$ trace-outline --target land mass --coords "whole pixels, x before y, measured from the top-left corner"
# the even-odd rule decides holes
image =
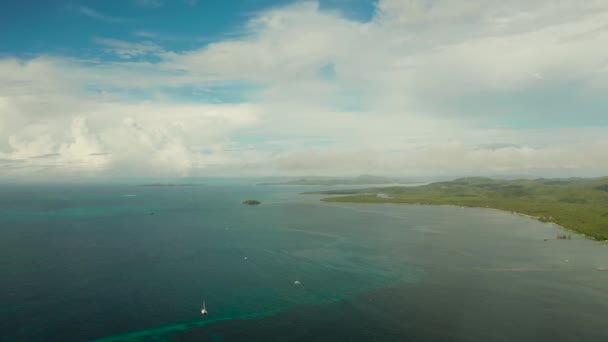
[[[197,183],[151,183],[149,184],[144,184],[141,186],[158,187],[166,187],[185,186],[201,186],[205,184]]]
[[[434,183],[422,186],[406,187],[401,186],[347,190],[335,190],[306,193],[310,194],[343,195],[321,199],[326,202],[395,203],[437,205],[450,205],[468,207],[493,208],[531,216],[543,222],[550,222],[598,240],[608,240],[608,177],[589,179],[578,178],[521,180],[501,180],[479,177],[462,178],[451,181]]]
[[[404,184],[403,180],[389,178],[380,176],[362,175],[354,178],[325,178],[319,177],[303,178],[279,182],[272,182],[260,183],[257,185],[319,185],[323,186],[346,185],[364,185],[387,184]]]

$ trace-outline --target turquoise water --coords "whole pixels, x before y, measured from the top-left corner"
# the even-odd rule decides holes
[[[223,181],[192,187],[145,187],[134,184],[2,186],[0,197],[0,270],[1,282],[0,333],[3,340],[78,341],[84,340],[121,341],[269,340],[496,340],[563,341],[606,339],[604,312],[608,312],[608,273],[596,269],[608,266],[608,246],[578,237],[566,241],[550,240],[560,231],[553,226],[499,211],[445,207],[393,205],[330,204],[317,201],[320,197],[297,194],[314,188],[256,186],[250,181]],[[258,199],[264,203],[258,207],[241,205],[244,199]],[[199,312],[204,299],[211,314],[203,318]]]

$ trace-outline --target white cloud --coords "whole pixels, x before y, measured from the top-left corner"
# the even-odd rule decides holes
[[[112,16],[107,15],[87,6],[79,6],[77,9],[79,13],[85,16],[99,20],[108,22],[113,23],[117,23],[122,22],[125,20],[124,19]]]
[[[143,42],[133,43],[115,39],[103,38],[95,38],[93,42],[106,47],[104,51],[113,53],[124,59],[129,59],[136,57],[145,56],[145,55],[162,53],[163,51],[158,45],[152,42]]]
[[[315,151],[289,152],[276,158],[277,169],[295,175],[309,174],[314,175],[324,175],[328,173],[348,174],[352,176],[364,173],[416,176],[424,175],[431,176],[442,174],[472,175],[477,174],[517,174],[569,176],[576,175],[600,175],[608,169],[608,156],[605,152],[608,147],[608,140],[600,140],[594,142],[565,145],[557,145],[541,148],[524,147],[474,148],[470,145],[458,142],[435,144],[427,144],[423,148],[394,152],[367,149],[351,151]]]
[[[255,125],[258,117],[256,106],[245,104],[226,105],[184,104],[171,101],[118,101],[110,97],[84,91],[81,87],[88,82],[95,82],[89,78],[92,70],[78,70],[85,67],[65,61],[60,62],[50,59],[41,58],[24,63],[13,60],[0,61],[0,70],[4,70],[1,86],[0,107],[0,159],[15,159],[27,161],[18,169],[0,169],[1,173],[12,175],[24,175],[44,169],[46,174],[107,175],[136,174],[157,175],[187,175],[195,168],[204,167],[207,162],[201,151],[220,142],[229,141],[231,133]],[[48,161],[35,156],[56,154],[50,166]]]
[[[511,172],[527,171],[572,174],[608,172],[606,154],[608,127],[594,124],[601,121],[601,106],[608,108],[604,93],[608,85],[608,7],[604,1],[509,1],[487,0],[463,1],[379,0],[374,18],[367,23],[348,19],[335,12],[322,11],[316,2],[303,2],[258,13],[245,24],[243,37],[218,41],[190,51],[175,53],[149,41],[158,38],[145,32],[138,35],[147,41],[129,42],[99,37],[95,41],[124,62],[84,62],[68,58],[0,59],[0,160],[25,160],[17,167],[0,166],[0,174],[19,175],[48,166],[48,159],[32,157],[51,154],[57,174],[104,175],[198,175],[341,174],[382,173],[399,174]],[[577,100],[597,104],[598,108],[582,108],[565,121],[549,110],[524,105],[530,96],[539,102]],[[231,95],[245,95],[239,104],[212,104],[210,99],[201,102],[193,88],[213,88],[219,84],[247,85],[227,89]],[[326,66],[333,68],[336,77],[319,77]],[[144,56],[155,56],[160,62],[131,61]],[[567,86],[574,87],[566,99],[558,90]],[[532,117],[542,128],[529,128]],[[500,127],[512,120],[512,127]]]

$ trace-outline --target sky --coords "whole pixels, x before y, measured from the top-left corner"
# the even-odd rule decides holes
[[[332,0],[322,1],[255,0],[229,1],[194,0],[0,1],[0,179],[66,179],[124,177],[349,176],[364,174],[400,176],[451,175],[526,175],[559,177],[608,175],[608,0],[376,0]]]

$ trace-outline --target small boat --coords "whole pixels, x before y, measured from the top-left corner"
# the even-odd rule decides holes
[[[301,285],[301,282],[297,280],[295,280],[294,283],[294,285],[299,286]]]
[[[201,311],[201,314],[204,316],[206,316],[208,313],[207,309],[206,311],[205,301],[203,301],[203,307]]]

